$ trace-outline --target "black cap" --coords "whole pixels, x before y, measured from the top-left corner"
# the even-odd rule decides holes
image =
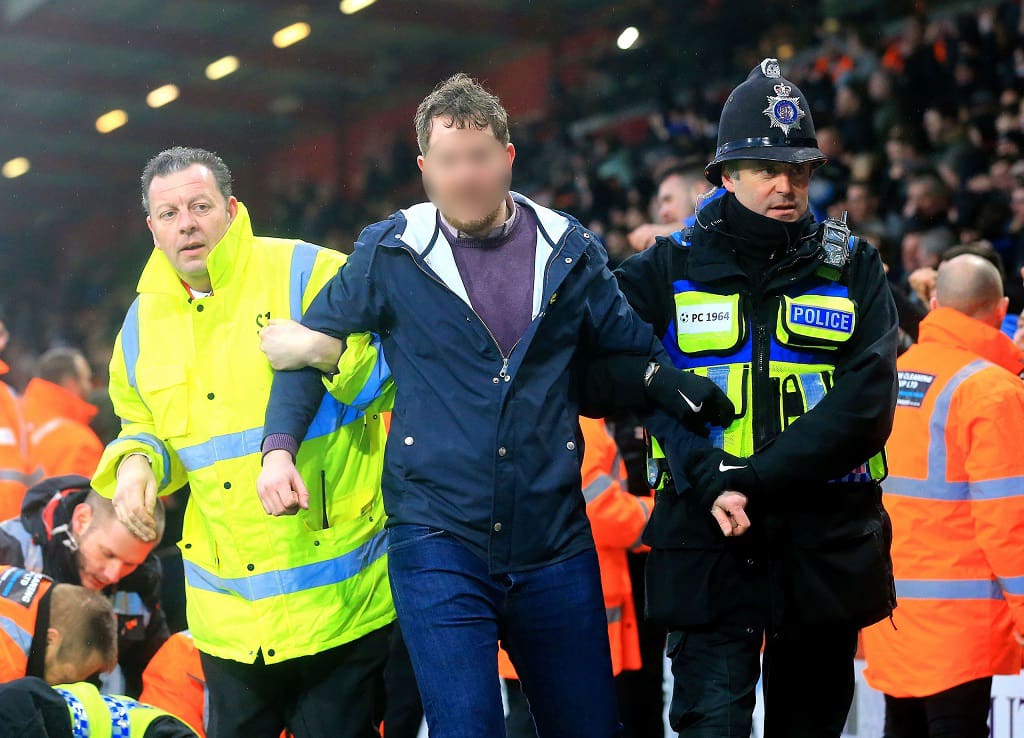
[[[720,120],[715,158],[705,167],[705,175],[712,184],[721,186],[721,164],[726,161],[744,159],[775,161],[792,163],[823,162],[828,159],[818,148],[815,130],[809,107],[803,93],[791,82],[781,76],[781,68],[778,59],[767,58],[750,72],[746,80],[732,91],[723,108]]]

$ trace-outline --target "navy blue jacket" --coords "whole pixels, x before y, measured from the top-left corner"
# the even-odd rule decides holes
[[[513,192],[517,205],[533,209],[539,222],[532,322],[521,339],[506,357],[470,304],[448,242],[437,226],[437,207],[424,202],[364,229],[349,260],[312,303],[301,322],[309,328],[338,338],[363,330],[379,333],[398,390],[385,458],[383,493],[389,524],[422,524],[449,532],[485,558],[492,573],[521,571],[562,560],[594,545],[581,492],[582,437],[578,425],[578,373],[581,357],[617,353],[653,355],[661,350],[652,330],[628,305],[606,265],[608,256],[597,238],[573,218],[538,205]],[[306,369],[276,373],[266,416],[265,435],[283,433],[302,439],[325,390],[318,371]]]

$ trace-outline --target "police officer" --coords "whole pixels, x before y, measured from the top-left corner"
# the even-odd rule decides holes
[[[891,427],[895,397],[896,315],[877,250],[850,234],[841,220],[816,224],[808,212],[808,186],[814,168],[824,163],[805,96],[781,75],[779,61],[766,58],[730,96],[722,111],[716,155],[704,172],[711,183],[726,190],[725,196],[703,203],[693,227],[658,240],[654,247],[627,260],[617,273],[623,293],[642,318],[653,325],[677,367],[712,379],[734,403],[738,417],[725,428],[708,427],[708,438],[694,443],[678,424],[656,413],[646,419],[656,457],[650,463],[658,498],[643,540],[652,547],[647,569],[647,616],[668,626],[675,684],[669,720],[682,736],[750,735],[764,637],[765,736],[840,736],[854,688],[853,662],[858,628],[889,616],[894,605],[889,528],[878,483],[885,475],[883,445]]]

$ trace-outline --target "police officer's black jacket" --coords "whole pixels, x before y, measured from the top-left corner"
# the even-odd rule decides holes
[[[756,453],[749,459],[761,483],[747,504],[752,527],[743,537],[725,538],[709,513],[710,501],[686,483],[686,467],[695,445],[693,435],[665,416],[653,412],[645,422],[665,448],[676,486],[660,492],[643,540],[652,547],[647,574],[647,615],[674,628],[719,624],[759,633],[761,627],[779,628],[784,623],[844,622],[859,626],[887,617],[895,603],[889,548],[891,537],[877,482],[833,482],[881,450],[891,429],[896,393],[897,318],[878,252],[857,238],[843,280],[858,308],[856,332],[834,356],[834,386],[817,405],[781,432],[772,382],[756,382],[752,408]],[[765,270],[742,262],[723,218],[725,197],[703,207],[684,247],[671,238],[659,238],[656,245],[624,262],[615,274],[630,304],[658,335],[674,339],[674,281],[688,278],[724,295],[742,292],[756,352],[758,335],[771,336],[779,311],[779,293],[815,276],[823,258],[818,226],[808,218],[805,232],[791,244],[780,227],[778,243],[763,243],[764,252],[778,255]],[[591,411],[616,405],[610,389],[637,376],[636,366],[621,360],[594,364],[588,375],[586,405]]]
[[[35,561],[25,561],[25,548],[38,546],[42,555],[42,573],[61,583],[81,585],[75,553],[67,544],[73,510],[86,499],[90,488],[88,479],[77,475],[47,478],[27,491],[23,504],[21,517],[0,523],[0,563],[35,569]],[[118,621],[118,659],[125,681],[124,693],[136,698],[142,691],[142,673],[151,658],[170,635],[160,598],[162,586],[162,568],[158,558],[151,552],[142,565],[115,585],[106,588],[104,592],[113,602]]]

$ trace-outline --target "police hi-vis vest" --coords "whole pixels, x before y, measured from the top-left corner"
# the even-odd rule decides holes
[[[55,690],[67,703],[71,719],[72,737],[77,738],[142,738],[152,722],[162,717],[174,717],[162,710],[123,696],[101,695],[94,685],[82,682],[55,686]],[[175,717],[183,726],[182,734],[189,726]]]
[[[675,366],[709,378],[731,399],[738,416],[727,428],[712,427],[710,437],[713,445],[741,458],[755,454],[758,435],[764,438],[763,424],[771,422],[774,414],[780,433],[819,402],[832,387],[835,354],[851,339],[857,326],[857,307],[845,284],[815,274],[795,284],[778,296],[765,298],[779,301],[773,326],[752,326],[752,306],[742,293],[722,293],[713,286],[682,278],[673,282],[675,315],[662,341]],[[883,451],[834,482],[858,482],[881,481],[887,473]],[[652,485],[659,489],[667,484],[667,465],[657,441],[653,439],[649,471]],[[755,386],[767,380],[773,405],[769,410],[754,408]],[[673,241],[684,248],[690,248],[690,229],[672,234]],[[852,253],[856,240],[851,236],[848,246]]]

